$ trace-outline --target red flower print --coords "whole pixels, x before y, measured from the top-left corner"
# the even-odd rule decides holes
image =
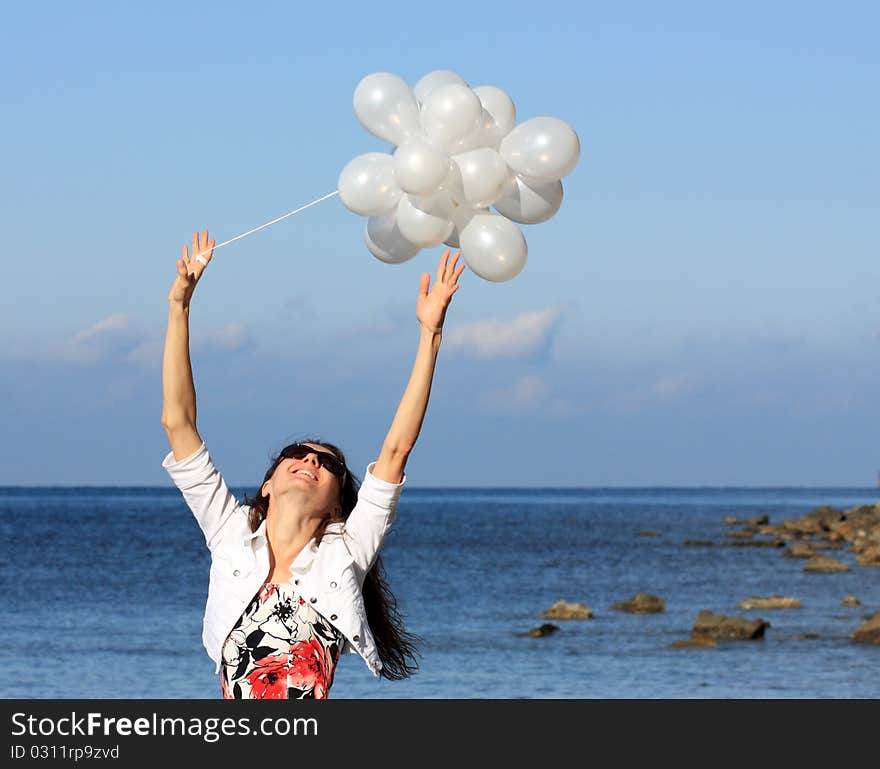
[[[332,680],[332,660],[329,654],[315,638],[291,645],[290,650],[292,658],[289,674],[292,685],[298,688],[313,689],[314,699],[326,699]]]
[[[251,687],[251,697],[257,699],[287,699],[287,653],[282,653],[275,655],[270,655],[254,662],[255,668],[246,676]]]

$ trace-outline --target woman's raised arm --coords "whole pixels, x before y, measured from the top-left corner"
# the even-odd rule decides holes
[[[168,323],[163,358],[163,406],[161,420],[176,460],[184,459],[194,453],[203,442],[196,429],[196,398],[189,349],[189,309],[194,290],[211,258],[215,241],[208,238],[208,230],[203,230],[200,240],[198,233],[193,234],[191,256],[187,254],[187,247],[183,245],[182,258],[177,261],[177,275],[168,297],[169,308]]]
[[[420,338],[412,373],[372,472],[375,477],[393,483],[398,483],[402,480],[406,461],[415,444],[421,429],[428,402],[447,309],[453,295],[459,288],[458,279],[465,268],[464,261],[456,268],[460,253],[455,254],[451,264],[446,263],[450,252],[446,249],[441,258],[433,288],[429,293],[430,273],[422,273],[416,313],[420,326]]]

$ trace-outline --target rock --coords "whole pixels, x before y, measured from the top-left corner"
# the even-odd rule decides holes
[[[698,648],[703,647],[717,647],[718,643],[715,639],[707,637],[695,637],[685,640],[678,640],[673,642],[672,646],[676,648],[690,648],[694,647]]]
[[[750,539],[755,535],[755,531],[751,529],[743,529],[739,530],[735,530],[726,532],[724,536],[731,538],[737,538]]]
[[[844,519],[845,515],[843,511],[834,508],[829,506],[822,506],[815,509],[801,518],[805,520],[816,522],[821,530],[828,531],[835,525]]]
[[[877,613],[854,632],[849,640],[856,643],[880,644],[880,613]]]
[[[768,535],[779,536],[786,533],[784,527],[777,525],[764,525],[757,528],[758,534],[764,534]]]
[[[699,614],[692,631],[692,638],[709,637],[718,640],[751,640],[763,638],[765,629],[771,624],[761,619],[751,620],[743,618],[719,615],[707,610],[702,610]]]
[[[847,595],[842,599],[842,604],[846,606],[859,606],[860,602],[855,596],[851,595]]]
[[[745,539],[735,540],[726,544],[730,546],[747,547],[770,547],[772,548],[785,547],[785,541],[781,538],[777,538],[773,539],[750,539],[752,540]]]
[[[545,623],[537,627],[531,629],[524,634],[528,637],[545,637],[559,630],[558,626],[549,623]]]
[[[714,547],[716,543],[712,541],[708,540],[686,540],[684,543],[685,546],[713,547]]]
[[[639,592],[626,601],[614,604],[609,608],[633,613],[662,613],[665,609],[665,604],[662,598],[647,593]]]
[[[587,619],[593,616],[592,610],[583,603],[575,603],[559,600],[540,615],[547,618],[562,620],[581,619]]]
[[[880,566],[880,547],[875,546],[864,550],[856,556],[857,563],[862,566]]]
[[[814,550],[839,550],[843,547],[842,543],[838,543],[823,541],[815,541],[808,544]]]
[[[849,570],[849,566],[832,557],[823,555],[813,555],[804,567],[804,572],[819,573],[829,573],[844,572]]]
[[[725,524],[737,525],[739,524],[749,526],[757,526],[769,524],[769,517],[765,515],[754,517],[741,519],[733,516],[728,516],[723,519]]]
[[[796,542],[789,546],[785,554],[786,557],[797,558],[811,558],[816,554],[811,544]]]
[[[856,535],[859,530],[858,524],[856,522],[844,521],[834,528],[830,537],[833,540],[838,540],[853,541],[856,537]]]
[[[758,609],[782,609],[801,608],[801,603],[799,599],[774,595],[769,597],[750,597],[741,601],[737,604],[737,608],[745,610]]]
[[[638,532],[638,535],[642,537],[655,537],[660,536],[659,532],[651,530],[643,530]]]
[[[810,640],[817,639],[821,636],[815,633],[805,633],[792,637],[792,640]]]
[[[783,522],[783,527],[790,532],[798,534],[802,534],[811,535],[819,533],[823,529],[817,520],[803,516],[802,518],[790,519]]]

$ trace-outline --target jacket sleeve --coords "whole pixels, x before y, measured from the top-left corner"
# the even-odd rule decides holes
[[[220,531],[240,504],[230,492],[223,478],[217,470],[203,441],[199,449],[187,457],[175,462],[173,450],[167,454],[162,463],[187,503],[203,533],[209,550],[213,550],[219,538]]]
[[[349,547],[358,566],[365,574],[371,568],[386,535],[396,516],[397,506],[402,489],[406,481],[405,473],[400,482],[395,484],[378,478],[371,473],[376,463],[375,461],[368,465],[363,481],[360,487],[356,504],[346,521],[345,526]]]

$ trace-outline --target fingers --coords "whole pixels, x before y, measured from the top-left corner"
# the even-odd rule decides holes
[[[446,269],[446,264],[450,251],[448,248],[443,253],[440,260],[437,270],[436,283],[439,284],[444,282]]]
[[[194,232],[192,238],[192,253],[188,258],[186,255],[186,248],[184,245],[184,257],[188,264],[192,268],[192,273],[198,279],[211,259],[215,242],[215,240],[209,238],[208,230],[204,229],[200,236],[198,232]]]
[[[450,266],[449,265],[450,276],[453,282],[457,277],[458,274],[460,274],[460,268],[457,274],[455,273],[456,265],[460,257],[460,252],[456,252],[454,256],[453,260]],[[463,267],[463,262],[461,266]]]

